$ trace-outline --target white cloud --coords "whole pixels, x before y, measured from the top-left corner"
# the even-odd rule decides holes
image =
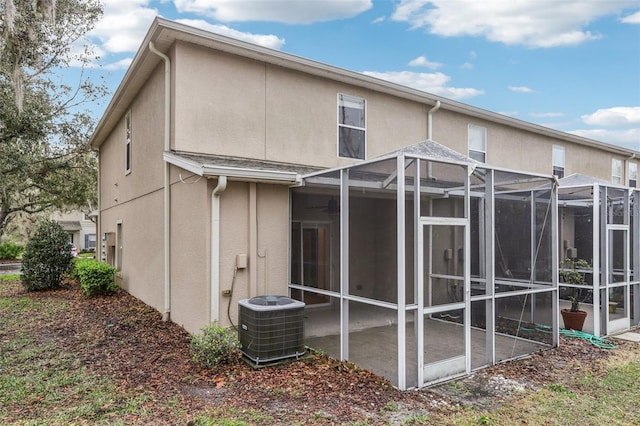
[[[545,112],[541,113],[532,113],[528,114],[532,117],[537,118],[553,118],[560,117],[564,116],[564,113],[558,112]]]
[[[534,90],[528,87],[524,86],[508,86],[508,89],[511,91],[521,93],[532,93],[535,91]]]
[[[438,62],[429,61],[425,56],[419,56],[408,63],[409,66],[418,67],[424,67],[435,70],[443,66],[443,64]]]
[[[600,109],[593,113],[581,116],[581,118],[586,124],[600,126],[610,127],[634,125],[640,125],[640,107],[612,107],[614,108]]]
[[[472,63],[466,62],[460,66],[460,68],[470,70],[474,68],[474,65]]]
[[[471,36],[484,37],[491,41],[499,42],[509,45],[523,45],[536,48],[542,48],[577,45],[592,40],[600,38],[600,34],[594,34],[586,28],[590,22],[602,17],[620,12],[626,8],[637,6],[637,0],[598,1],[570,0],[541,2],[540,0],[481,0],[402,0],[397,6],[392,16],[395,21],[408,22],[412,28],[427,28],[430,33],[446,37],[461,36]]]
[[[385,15],[380,17],[376,18],[371,22],[374,24],[378,24],[384,22],[386,19]]]
[[[108,53],[136,52],[138,48],[153,20],[159,14],[157,9],[148,7],[149,0],[104,0],[104,12],[103,16],[92,31],[88,35],[93,38],[99,40],[101,48]]]
[[[484,94],[485,91],[471,88],[457,88],[446,86],[451,77],[439,72],[435,73],[417,73],[405,71],[397,72],[379,72],[365,71],[363,74],[399,84],[433,94],[453,99],[467,99]]]
[[[576,130],[567,131],[569,133],[603,142],[609,144],[616,145],[635,150],[640,151],[640,128],[633,128],[635,129],[621,130],[598,129]]]
[[[108,70],[123,70],[128,68],[133,60],[132,56],[126,58],[122,59],[112,63],[107,64],[104,68]]]
[[[274,35],[253,34],[239,31],[223,25],[219,25],[211,24],[203,20],[181,19],[177,19],[176,21],[184,24],[222,35],[249,42],[273,49],[281,49],[285,42],[285,40]]]
[[[333,0],[315,1],[281,0],[277,1],[253,0],[238,1],[234,0],[175,0],[174,4],[179,13],[194,13],[208,16],[223,22],[266,21],[281,22],[291,24],[303,24],[349,18],[353,17],[371,8],[372,4],[371,0]]]
[[[640,24],[640,11],[639,11],[635,13],[627,16],[621,19],[620,22],[624,23],[633,24]]]

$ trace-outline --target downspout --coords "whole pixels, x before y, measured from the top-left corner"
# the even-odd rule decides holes
[[[171,241],[171,218],[170,165],[165,159],[164,170],[164,270],[164,310],[162,316],[162,321],[168,321],[170,318],[171,304],[171,255],[170,247]],[[170,71],[171,65],[169,57],[156,49],[153,42],[149,42],[149,50],[163,59],[165,67],[165,89],[164,134],[164,152],[170,152],[170,111],[171,101],[170,94],[171,76]]]
[[[636,158],[636,154],[634,152],[630,157],[626,159],[625,165],[624,176],[626,176],[625,180],[623,183],[624,185],[625,181],[627,185],[624,186],[628,186],[628,185],[630,178],[630,172],[629,174],[630,166],[630,162]]]
[[[433,114],[440,109],[441,104],[440,100],[437,100],[434,107],[429,110],[428,115],[428,140],[432,140],[433,122]]]
[[[211,244],[210,269],[211,273],[210,280],[211,293],[210,298],[210,322],[219,322],[220,274],[220,197],[222,192],[226,190],[227,180],[227,176],[219,176],[217,186],[212,190],[211,199],[211,223],[210,238]]]
[[[254,181],[249,184],[249,249],[250,253],[249,258],[250,266],[249,271],[249,297],[258,296],[257,283],[257,269],[258,247],[257,211],[257,185]]]

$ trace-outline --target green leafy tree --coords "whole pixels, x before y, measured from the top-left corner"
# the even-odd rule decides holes
[[[51,209],[80,209],[86,211],[95,203],[97,174],[96,159],[88,143],[95,121],[85,107],[102,99],[106,93],[104,85],[94,83],[84,75],[91,61],[95,59],[84,36],[92,29],[103,11],[98,0],[0,0],[0,139],[0,238],[9,222],[23,214],[30,215]],[[63,81],[77,73],[77,84],[69,85]]]
[[[22,274],[21,282],[27,291],[45,290],[59,287],[62,283],[63,276],[71,269],[73,256],[71,252],[71,245],[68,235],[59,224],[54,221],[46,221],[41,223],[32,239],[28,242],[23,255],[21,270]]]

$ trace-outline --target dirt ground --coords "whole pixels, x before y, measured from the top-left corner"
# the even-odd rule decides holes
[[[149,396],[146,413],[152,413],[151,424],[173,423],[176,415],[166,400],[178,400],[182,410],[181,421],[189,421],[206,410],[217,412],[260,412],[274,424],[306,423],[311,424],[339,424],[349,422],[365,422],[369,424],[400,424],[406,417],[447,412],[460,405],[472,405],[492,409],[517,389],[532,388],[559,381],[569,368],[586,368],[613,352],[595,347],[583,340],[562,338],[560,347],[539,353],[525,359],[509,362],[481,370],[457,382],[419,391],[399,391],[383,379],[350,363],[340,362],[318,353],[298,361],[255,370],[240,359],[213,372],[202,368],[191,362],[188,333],[175,324],[161,321],[161,315],[122,290],[109,297],[86,298],[76,284],[69,283],[63,289],[40,293],[28,293],[29,298],[53,298],[68,305],[65,314],[56,320],[28,325],[38,330],[40,339],[74,351],[90,373],[115,379],[118,387],[124,391],[135,391]],[[11,291],[3,290],[1,296],[25,296],[20,286],[11,286]]]

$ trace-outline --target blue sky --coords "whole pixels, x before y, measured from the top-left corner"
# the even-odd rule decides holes
[[[371,75],[516,118],[608,143],[640,151],[640,0],[372,0],[103,0],[106,13],[89,37],[101,59],[101,68],[92,72],[106,74],[111,94],[115,91],[154,17],[159,16],[339,67]]]

